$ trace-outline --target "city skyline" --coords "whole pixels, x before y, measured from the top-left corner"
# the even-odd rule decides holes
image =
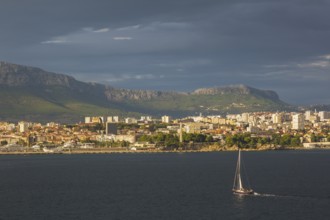
[[[96,2],[88,0],[83,2],[73,1],[28,0],[23,2],[7,1],[0,3],[0,24],[2,31],[0,38],[0,60],[20,64],[40,67],[46,70],[72,75],[78,80],[99,82],[121,88],[163,90],[191,91],[198,88],[237,84],[244,84],[263,89],[270,89],[276,91],[284,101],[295,104],[329,104],[330,64],[330,45],[328,41],[330,34],[329,16],[330,0],[306,1],[293,0],[285,1],[228,1],[202,0],[162,1],[158,2],[147,0],[134,1],[100,0]]]

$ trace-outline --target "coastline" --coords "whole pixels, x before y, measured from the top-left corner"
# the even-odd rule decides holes
[[[152,153],[197,153],[220,152],[230,152],[237,151],[237,149],[235,148],[232,148],[228,149],[219,149],[215,150],[213,149],[207,150],[209,149],[197,150],[177,150],[173,151],[155,150],[120,150],[98,149],[92,149],[88,150],[84,149],[80,149],[69,151],[48,152],[38,151],[18,151],[4,152],[0,152],[0,156],[3,155],[58,155],[62,154],[66,155],[77,154],[129,154]],[[330,147],[320,148],[311,148],[293,147],[289,147],[291,148],[271,149],[242,149],[242,151],[250,151],[254,152],[265,151],[293,151],[298,150],[302,151],[321,150],[330,150]]]

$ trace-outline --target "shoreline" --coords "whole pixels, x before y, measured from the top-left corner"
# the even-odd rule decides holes
[[[0,152],[0,156],[3,155],[59,155],[61,154],[66,155],[77,154],[75,155],[82,154],[130,154],[151,153],[198,153],[221,152],[230,152],[237,151],[237,149],[205,150],[181,150],[173,151],[151,150],[138,150],[134,151],[130,150],[113,150],[101,149],[97,150],[93,149],[94,150],[80,150],[66,151],[52,152],[30,151],[20,151],[4,152]],[[306,148],[296,147],[294,148],[271,149],[243,149],[242,151],[256,152],[265,151],[294,151],[299,150],[303,151],[320,150],[330,150],[330,148]]]

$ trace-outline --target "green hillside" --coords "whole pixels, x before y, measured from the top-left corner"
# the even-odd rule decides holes
[[[138,101],[126,101],[125,104],[128,109],[147,112],[154,114],[166,114],[183,115],[200,113],[209,114],[217,114],[234,113],[258,111],[269,111],[286,110],[290,107],[281,101],[280,100],[276,101],[248,94],[232,94],[202,95],[179,95],[171,97]]]
[[[6,119],[6,118],[16,120],[30,119],[42,121],[47,121],[51,119],[58,121],[79,121],[83,120],[83,116],[90,115],[121,115],[122,112],[105,100],[101,100],[98,98],[93,97],[88,94],[78,94],[69,90],[69,89],[61,87],[50,87],[46,89],[34,88],[27,88],[17,87],[7,88],[0,87],[0,119]]]

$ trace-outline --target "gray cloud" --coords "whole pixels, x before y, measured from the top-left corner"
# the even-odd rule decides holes
[[[251,1],[211,0],[172,0],[164,1],[142,0],[102,0],[94,1],[88,0],[78,1],[28,0],[21,2],[14,0],[5,0],[0,2],[0,25],[2,29],[0,37],[0,60],[41,67],[48,70],[70,74],[81,80],[108,83],[117,87],[185,91],[203,87],[243,83],[260,88],[276,90],[285,101],[296,103],[329,103],[330,81],[330,22],[330,0],[255,0]]]

